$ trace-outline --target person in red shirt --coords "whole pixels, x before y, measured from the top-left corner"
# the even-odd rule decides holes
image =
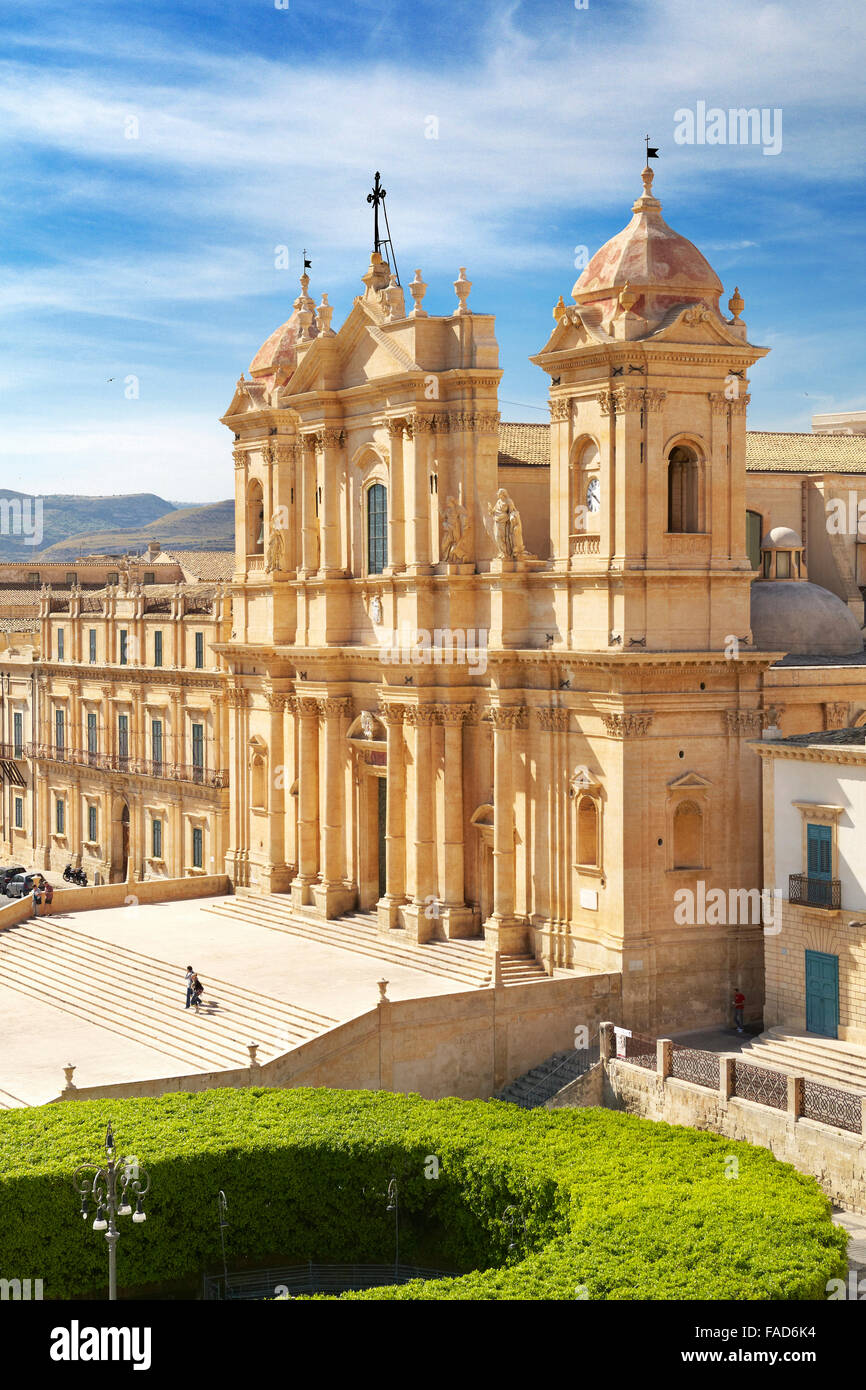
[[[734,1006],[735,1022],[738,1033],[742,1034],[744,1031],[744,1015],[745,997],[741,990],[737,989],[733,1000]]]

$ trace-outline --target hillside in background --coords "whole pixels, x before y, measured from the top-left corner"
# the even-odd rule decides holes
[[[156,494],[146,493],[109,496],[90,496],[55,494],[39,497],[9,489],[0,489],[0,558],[25,560],[45,551],[51,545],[82,534],[98,534],[111,530],[135,530],[174,511],[172,504]],[[35,507],[37,501],[42,503],[42,537],[39,544],[26,544],[25,536],[32,534],[37,513]],[[23,516],[23,529],[18,522],[18,516]]]
[[[39,556],[52,560],[73,560],[81,554],[139,551],[156,538],[165,548],[233,549],[234,543],[234,500],[198,506],[178,506],[157,495],[146,493],[100,497],[54,494],[35,499],[32,495],[0,488],[0,560],[25,561]],[[42,503],[42,536],[40,544],[26,544],[25,535],[32,534],[36,515],[33,504],[38,500]],[[24,528],[17,522],[18,510],[16,504],[20,505]]]
[[[233,550],[234,546],[234,499],[211,504],[174,509],[143,525],[95,531],[91,529],[54,543],[38,552],[44,559],[62,561],[75,559],[81,554],[135,552],[143,550],[151,540],[158,540],[163,549]]]

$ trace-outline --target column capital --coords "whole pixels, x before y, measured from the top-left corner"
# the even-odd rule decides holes
[[[434,704],[425,704],[423,705],[405,705],[404,710],[404,716],[405,722],[414,727],[433,725],[440,722],[438,713],[439,707]]]
[[[470,721],[474,713],[474,705],[461,705],[439,704],[433,707],[438,711],[438,721],[447,726],[461,726]]]
[[[302,696],[296,696],[295,703],[297,714],[303,719],[318,718],[320,711],[320,705],[318,700],[312,697]]]
[[[642,736],[647,734],[653,719],[653,712],[619,712],[602,714],[602,719],[605,730],[609,735],[620,738],[635,736]]]
[[[569,725],[569,710],[561,707],[553,706],[535,707],[535,714],[538,722],[542,729],[549,731],[561,730],[566,731]]]
[[[397,728],[401,727],[405,721],[405,706],[400,703],[393,703],[380,701],[378,708],[379,715],[388,727]]]
[[[352,700],[346,697],[325,697],[317,701],[319,711],[325,719],[332,719],[344,715],[348,716],[352,707]]]
[[[485,718],[491,723],[497,731],[514,730],[524,727],[528,707],[521,705],[490,705],[486,711]]]

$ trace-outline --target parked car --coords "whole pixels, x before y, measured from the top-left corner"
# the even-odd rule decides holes
[[[26,870],[25,866],[15,866],[13,867],[6,867],[0,868],[0,893],[6,894],[7,885],[10,879],[15,876],[25,874]]]
[[[36,882],[44,882],[44,876],[38,872],[25,873],[21,871],[8,881],[5,891],[7,896],[14,898],[20,898],[31,893]]]

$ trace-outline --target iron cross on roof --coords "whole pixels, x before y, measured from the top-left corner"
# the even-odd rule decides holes
[[[380,172],[376,171],[373,189],[367,196],[367,202],[374,206],[374,244],[373,251],[378,253],[381,243],[379,232],[379,207],[381,203],[384,211],[384,200],[386,196],[386,191],[380,184]]]

